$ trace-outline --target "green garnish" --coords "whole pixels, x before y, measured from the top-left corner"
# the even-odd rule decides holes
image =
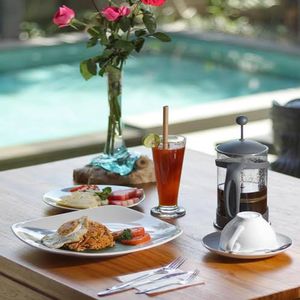
[[[109,195],[110,195],[112,191],[111,187],[106,187],[101,190],[103,191],[95,191],[95,193],[102,201],[107,199]]]
[[[149,148],[156,147],[160,144],[160,139],[159,135],[152,133],[151,133],[147,135],[143,138],[142,142],[144,146]]]
[[[126,229],[117,237],[117,241],[126,240],[131,240],[132,238],[132,233],[130,229]]]

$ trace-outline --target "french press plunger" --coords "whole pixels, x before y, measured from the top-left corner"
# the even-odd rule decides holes
[[[217,183],[218,197],[215,227],[222,229],[239,211],[253,211],[261,213],[268,222],[267,189],[267,174],[269,164],[267,160],[268,151],[268,147],[255,141],[244,139],[243,127],[248,121],[247,116],[240,116],[236,118],[236,123],[241,126],[241,138],[220,144],[216,147],[217,155],[216,161],[218,182]]]

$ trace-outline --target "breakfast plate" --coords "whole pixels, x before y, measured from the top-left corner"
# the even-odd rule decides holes
[[[69,206],[61,205],[59,202],[65,197],[71,195],[71,190],[80,186],[68,186],[70,187],[65,187],[58,189],[52,190],[48,192],[43,195],[43,201],[47,204],[54,207],[60,208],[71,211],[80,210],[84,208],[78,208]],[[112,190],[112,192],[122,190],[129,190],[133,187],[114,185],[97,185],[97,187],[101,190],[109,186]],[[124,206],[129,207],[133,207],[141,203],[145,198],[145,194],[143,190],[142,189],[142,193],[137,202],[134,202]]]
[[[166,243],[176,238],[182,234],[182,229],[161,220],[134,210],[120,206],[108,205],[106,206],[76,211],[22,222],[12,225],[12,229],[14,233],[20,240],[33,247],[41,250],[53,253],[71,256],[92,257],[107,257],[127,254],[152,248]],[[41,241],[44,236],[56,231],[63,223],[82,217],[85,216],[108,227],[112,232],[124,229],[142,226],[151,235],[151,239],[148,243],[131,246],[118,243],[113,247],[100,250],[88,250],[80,252],[62,249],[55,249],[45,246]]]
[[[265,250],[246,252],[233,252],[225,251],[219,248],[219,244],[221,235],[221,232],[214,232],[207,235],[202,239],[202,243],[205,248],[214,253],[223,256],[232,258],[243,259],[257,259],[271,257],[283,252],[287,249],[292,245],[292,240],[288,237],[280,233],[276,233],[276,235],[279,246],[278,248],[270,250]]]

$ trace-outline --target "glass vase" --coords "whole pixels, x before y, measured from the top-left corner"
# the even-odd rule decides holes
[[[107,71],[108,87],[108,96],[109,110],[107,134],[106,141],[103,152],[97,157],[92,160],[91,165],[95,167],[102,168],[110,172],[116,173],[123,176],[127,175],[132,172],[136,161],[139,157],[137,153],[128,151],[125,145],[122,134],[123,129],[122,118],[122,107],[121,103],[122,89],[122,73],[120,70],[113,67],[108,67]]]

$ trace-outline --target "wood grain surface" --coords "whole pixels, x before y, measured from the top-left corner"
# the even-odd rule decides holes
[[[164,245],[148,250],[114,258],[85,258],[61,256],[40,251],[25,244],[15,237],[10,228],[14,223],[61,213],[65,211],[47,206],[41,199],[45,192],[72,184],[72,170],[81,167],[90,161],[91,156],[78,158],[7,171],[0,172],[1,232],[0,246],[1,252],[0,264],[1,278],[0,285],[7,288],[1,288],[0,299],[37,299],[39,294],[41,299],[97,299],[96,292],[117,283],[114,277],[161,266],[169,262],[177,256],[181,255],[188,258],[182,269],[199,269],[206,284],[156,295],[156,299],[295,299],[300,296],[300,197],[300,180],[295,178],[272,172],[269,173],[268,202],[270,210],[270,219],[275,230],[291,237],[294,245],[284,253],[268,259],[252,260],[237,260],[221,257],[208,252],[201,244],[201,240],[206,234],[215,231],[213,224],[217,204],[216,183],[216,169],[213,157],[193,151],[186,151],[180,191],[180,204],[186,208],[187,215],[172,222],[181,227],[184,232],[179,238]],[[144,185],[147,199],[136,209],[148,215],[151,208],[158,203],[155,184]],[[112,299],[145,299],[150,296],[138,295],[131,291],[108,296]],[[144,148],[137,149],[144,152]]]

